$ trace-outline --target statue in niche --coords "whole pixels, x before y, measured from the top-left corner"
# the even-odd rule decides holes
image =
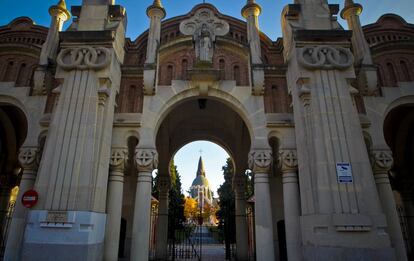
[[[206,62],[212,62],[213,54],[213,36],[208,27],[207,24],[203,23],[199,31],[199,32],[194,35],[195,46],[196,52],[196,56],[199,61]]]
[[[180,27],[180,32],[186,35],[192,36],[193,38],[195,53],[197,60],[202,63],[212,63],[213,59],[214,48],[216,36],[222,36],[226,35],[229,31],[229,25],[226,21],[222,20],[215,16],[211,9],[207,8],[202,8],[196,12],[194,16],[188,19],[181,22]]]

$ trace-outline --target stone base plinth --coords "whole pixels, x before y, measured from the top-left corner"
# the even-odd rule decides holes
[[[106,218],[106,214],[90,212],[73,211],[63,212],[60,218],[65,222],[59,223],[51,222],[51,214],[48,218],[48,211],[30,211],[26,228],[24,241],[21,256],[21,260],[41,260],[45,261],[52,260],[70,261],[77,260],[103,260],[104,240]],[[59,213],[55,214],[56,222],[59,217]]]

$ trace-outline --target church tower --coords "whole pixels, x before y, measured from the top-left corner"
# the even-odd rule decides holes
[[[213,203],[212,191],[211,191],[208,180],[207,181],[206,174],[204,168],[204,164],[201,156],[200,156],[198,164],[198,168],[197,170],[196,177],[193,182],[191,187],[190,188],[190,196],[195,199],[199,202],[199,205],[204,206],[205,204],[212,205]]]

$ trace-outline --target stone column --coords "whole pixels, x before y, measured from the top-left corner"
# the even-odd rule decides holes
[[[391,168],[393,164],[392,152],[385,150],[378,150],[372,152],[372,156],[373,172],[375,179],[376,184],[382,207],[387,219],[387,230],[389,234],[391,241],[392,245],[395,249],[397,257],[399,261],[407,260],[407,258],[404,240],[402,234],[400,223],[393,194],[388,175],[388,173]]]
[[[249,167],[254,171],[255,207],[255,223],[256,245],[256,256],[258,261],[262,261],[275,260],[273,240],[273,227],[271,207],[269,181],[269,175],[272,162],[272,153],[270,149],[268,150],[254,150],[249,153]]]
[[[158,176],[159,203],[158,210],[158,215],[156,237],[156,260],[168,260],[168,229],[169,195],[169,191],[171,187],[171,180],[169,176]]]
[[[253,90],[252,91],[254,95],[262,95],[264,90],[264,71],[262,67],[261,48],[259,32],[259,25],[258,18],[261,13],[261,7],[257,4],[255,0],[247,0],[246,4],[241,11],[242,15],[246,20],[247,28],[247,35],[250,48],[250,54],[251,58]]]
[[[150,17],[150,24],[148,36],[146,58],[144,72],[144,93],[148,95],[153,95],[155,91],[156,68],[157,68],[156,61],[157,63],[157,51],[160,43],[161,25],[161,20],[166,16],[166,12],[161,3],[161,0],[154,0],[153,4],[147,8],[146,12],[149,19]]]
[[[23,168],[23,172],[19,188],[18,198],[17,196],[14,212],[10,226],[9,231],[11,231],[8,236],[7,241],[4,258],[4,260],[19,260],[23,238],[27,214],[27,209],[23,206],[21,202],[22,194],[29,190],[33,188],[36,178],[37,171],[38,165],[38,149],[35,147],[25,147],[20,149],[18,157],[20,164]]]
[[[158,155],[156,149],[136,149],[135,160],[139,171],[138,175],[135,202],[134,213],[132,237],[131,256],[131,261],[143,261],[148,260],[149,256],[150,223],[151,199],[152,177],[152,171],[157,167],[158,161]]]
[[[246,178],[242,175],[236,175],[233,180],[233,187],[235,195],[235,201],[236,235],[236,254],[237,260],[242,261],[248,260],[248,241],[247,228],[246,205],[246,199],[245,195],[246,185]]]
[[[288,260],[291,261],[298,261],[302,260],[301,238],[300,233],[300,217],[301,213],[300,206],[299,182],[297,173],[298,167],[298,163],[296,150],[281,150],[279,156],[279,161],[282,174],[283,191],[284,209],[284,214],[286,237],[286,241]]]
[[[119,148],[111,150],[110,169],[108,184],[107,213],[107,218],[105,236],[105,244],[104,261],[114,261],[118,260],[120,229],[122,213],[123,185],[124,187],[124,172],[128,151],[126,148]]]

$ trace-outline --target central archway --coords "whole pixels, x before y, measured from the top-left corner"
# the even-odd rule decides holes
[[[239,178],[243,179],[245,172],[248,167],[248,156],[251,146],[251,134],[245,122],[239,114],[235,110],[219,100],[206,97],[192,97],[184,100],[169,109],[166,115],[159,124],[156,133],[156,146],[158,153],[159,160],[158,167],[158,175],[159,179],[168,180],[170,162],[178,150],[185,145],[193,141],[204,140],[213,142],[225,149],[232,159],[234,168],[234,173],[233,180]],[[167,253],[167,235],[168,219],[164,218],[160,214],[158,219],[157,246],[157,259],[166,258]],[[236,223],[237,251],[237,255],[243,256],[247,256],[247,225],[245,217],[244,220],[238,218]],[[164,198],[160,198],[160,205],[159,213],[169,213],[168,210],[162,208],[168,208],[168,204],[161,202]],[[245,209],[245,205],[241,205],[236,202],[236,207]]]

